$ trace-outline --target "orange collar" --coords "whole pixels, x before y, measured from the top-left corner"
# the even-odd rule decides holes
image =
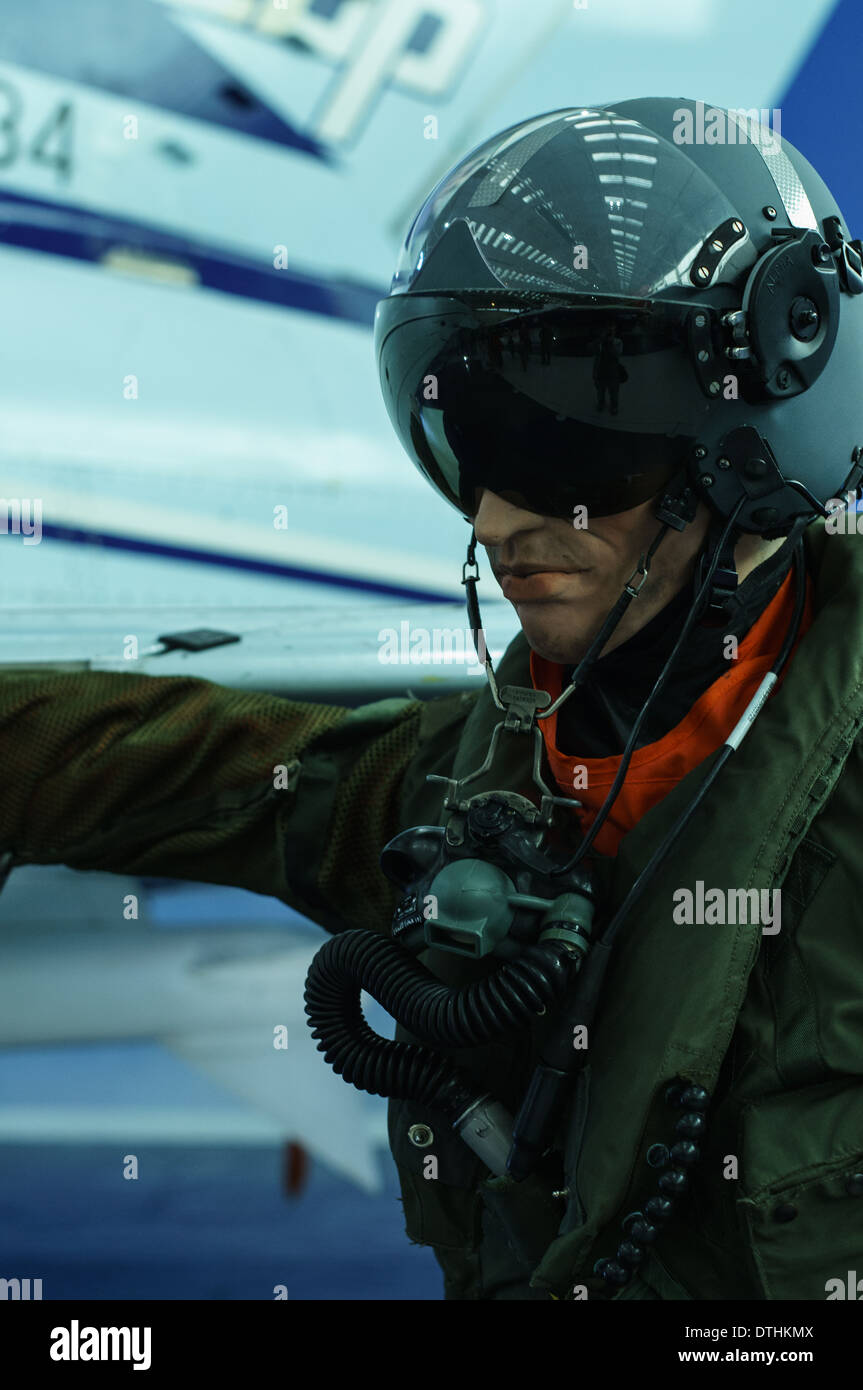
[[[780,651],[792,616],[795,596],[795,582],[793,566],[782,585],[738,646],[737,659],[729,661],[729,668],[695,702],[684,719],[663,737],[634,751],[622,786],[593,844],[599,854],[615,856],[623,836],[693,768],[724,743]],[[590,759],[562,753],[556,747],[557,713],[539,722],[551,771],[561,792],[580,801],[583,807],[577,813],[582,831],[588,830],[616,775],[622,755]],[[562,667],[530,651],[530,673],[534,689],[547,691],[554,701],[562,691]],[[800,642],[812,620],[811,583],[807,581],[807,593],[798,640],[770,697],[777,691]]]

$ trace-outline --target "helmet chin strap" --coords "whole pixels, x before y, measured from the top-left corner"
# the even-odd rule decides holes
[[[638,565],[632,573],[616,603],[609,612],[585,654],[574,670],[570,684],[547,708],[537,707],[536,718],[549,718],[578,686],[598,659],[633,598],[637,598],[646,580],[653,556],[669,529],[669,521],[663,520],[646,553],[642,553]],[[466,601],[470,627],[478,657],[484,664],[488,681],[495,704],[503,711],[506,707],[501,696],[493,666],[486,647],[482,625],[476,586],[480,576],[476,559],[476,533],[472,527],[462,579],[466,589]],[[513,687],[504,687],[505,696]],[[473,569],[476,573],[468,574],[468,569]]]
[[[739,580],[734,553],[737,542],[743,533],[738,526],[727,527],[727,520],[712,512],[707,534],[696,559],[693,576],[693,597],[698,594],[704,583],[714,555],[719,551],[719,558],[710,583],[702,599],[702,610],[699,620],[706,625],[719,625],[730,616],[730,605],[737,593]]]
[[[569,810],[577,808],[579,804],[573,797],[556,797],[542,779],[541,766],[543,744],[538,720],[549,717],[574,691],[597,660],[632,599],[637,597],[646,579],[652,557],[668,530],[669,523],[663,520],[647,552],[641,555],[640,561],[573,674],[569,686],[552,702],[548,693],[529,687],[505,686],[500,689],[485,641],[476,589],[480,577],[476,557],[476,533],[472,527],[462,579],[465,588],[468,619],[478,658],[483,664],[493,702],[503,715],[494,730],[486,757],[481,766],[457,781],[447,778],[449,789],[444,805],[448,810],[457,804],[463,787],[489,770],[501,731],[526,733],[533,738],[533,780],[541,795],[541,815],[550,827],[553,806],[558,805]]]
[[[710,588],[710,597],[703,605],[703,613],[699,621],[705,626],[720,626],[724,623],[731,623],[745,608],[744,583],[740,581],[734,556],[736,544],[745,532],[737,526],[732,527],[723,544],[723,533],[727,522],[713,513],[707,534],[696,559],[692,583],[693,595],[697,594],[704,580],[715,553],[719,549],[719,559]],[[811,521],[810,516],[803,516],[796,521],[784,539],[783,546],[768,559],[777,564],[780,554],[793,555],[798,540]]]

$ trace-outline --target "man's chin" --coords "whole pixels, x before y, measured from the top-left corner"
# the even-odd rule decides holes
[[[540,617],[533,618],[523,606],[521,611],[518,615],[524,635],[531,649],[541,658],[560,665],[573,665],[582,659],[589,646],[589,639],[574,637],[571,626],[564,629],[560,623],[544,623]]]

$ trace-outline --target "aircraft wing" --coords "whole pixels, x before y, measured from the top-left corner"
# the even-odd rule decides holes
[[[67,1098],[0,1100],[0,1132],[7,1138],[115,1138],[128,1145],[134,1138],[234,1142],[293,1139],[366,1191],[382,1188],[376,1153],[383,1134],[379,1107],[328,1068],[311,1035],[302,1005],[305,976],[320,941],[297,941],[274,931],[187,930],[151,931],[124,923],[135,935],[73,929],[64,933],[6,930],[0,935],[0,1048],[43,1048],[67,1044],[155,1041],[243,1104],[238,1108],[173,1111],[163,1103],[149,1108],[133,1093],[116,1092],[110,1106],[70,1107]],[[388,1019],[370,1000],[375,1025],[386,1035]]]
[[[20,668],[133,672],[151,675],[192,675],[234,688],[265,690],[291,699],[350,704],[409,694],[422,698],[484,687],[485,679],[463,608],[460,604],[409,604],[377,600],[353,607],[333,603],[267,610],[209,606],[125,609],[44,608],[8,611],[0,639],[0,671]],[[510,603],[496,599],[482,605],[486,649],[495,667],[520,625]],[[183,645],[170,645],[185,634],[200,634]]]
[[[323,1061],[308,1030],[293,1029],[288,1057],[273,1050],[262,1054],[259,1029],[236,1029],[224,1032],[168,1036],[160,1040],[172,1053],[274,1122],[280,1134],[298,1138],[311,1154],[324,1160],[328,1166],[370,1193],[383,1190],[376,1147],[381,1131],[364,1096],[334,1073]]]

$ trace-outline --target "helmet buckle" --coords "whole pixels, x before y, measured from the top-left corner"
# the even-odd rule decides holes
[[[843,236],[840,219],[836,216],[828,216],[823,221],[826,243],[836,259],[840,282],[845,292],[855,295],[863,293],[863,242],[858,238],[846,242]]]

